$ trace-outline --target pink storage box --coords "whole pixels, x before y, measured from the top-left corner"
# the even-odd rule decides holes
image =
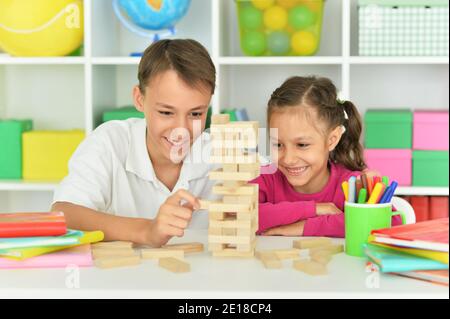
[[[365,149],[365,158],[368,168],[379,172],[383,176],[388,176],[391,181],[396,180],[400,186],[410,186],[412,183],[412,150],[406,149]]]
[[[415,111],[413,119],[413,148],[416,150],[440,150],[449,151],[449,113],[444,111]]]

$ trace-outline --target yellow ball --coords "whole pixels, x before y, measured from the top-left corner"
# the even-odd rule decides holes
[[[305,31],[301,31],[294,33],[294,34],[291,39],[291,45],[293,50],[295,54],[302,55],[310,55],[314,54],[317,49],[318,41],[317,37],[313,34],[311,32]]]
[[[83,40],[83,0],[26,0],[17,1],[13,0],[0,0],[0,47],[9,54],[16,56],[63,56],[72,52],[82,44]]]
[[[261,10],[264,10],[274,5],[275,0],[252,0],[252,2],[253,6]]]
[[[266,27],[272,30],[281,30],[285,28],[288,24],[288,11],[283,8],[279,6],[273,6],[265,11],[264,16],[264,23]]]
[[[279,5],[285,8],[290,9],[294,7],[299,3],[298,0],[277,0],[278,5]]]

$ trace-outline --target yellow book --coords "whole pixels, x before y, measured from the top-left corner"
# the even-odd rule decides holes
[[[434,260],[442,263],[449,264],[449,252],[444,252],[428,250],[419,249],[402,247],[395,246],[378,243],[374,241],[374,236],[370,235],[369,240],[370,244],[390,249],[408,254],[416,256]]]
[[[104,233],[101,231],[93,231],[91,232],[84,232],[82,237],[80,237],[78,244],[67,246],[44,247],[32,248],[24,248],[10,251],[9,253],[4,255],[0,255],[0,257],[16,260],[23,260],[34,257],[66,249],[86,244],[95,243],[104,240]]]

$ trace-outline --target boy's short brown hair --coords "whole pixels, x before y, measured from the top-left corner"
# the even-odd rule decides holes
[[[216,82],[216,70],[213,62],[207,50],[199,42],[189,39],[176,39],[174,40],[161,40],[154,43],[145,50],[139,65],[138,73],[139,87],[142,93],[145,93],[145,88],[150,81],[157,75],[168,70],[173,70],[189,85],[193,87],[200,85],[206,85],[211,88],[211,94],[214,94]]]

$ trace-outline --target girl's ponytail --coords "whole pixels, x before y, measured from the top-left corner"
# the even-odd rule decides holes
[[[347,168],[353,171],[363,171],[367,167],[364,160],[363,149],[360,140],[362,129],[362,122],[361,117],[354,104],[348,100],[343,102],[338,102],[338,107],[342,107],[342,111],[345,115],[346,119],[344,122],[345,131],[335,149],[331,154],[331,159],[335,162],[342,164]]]

